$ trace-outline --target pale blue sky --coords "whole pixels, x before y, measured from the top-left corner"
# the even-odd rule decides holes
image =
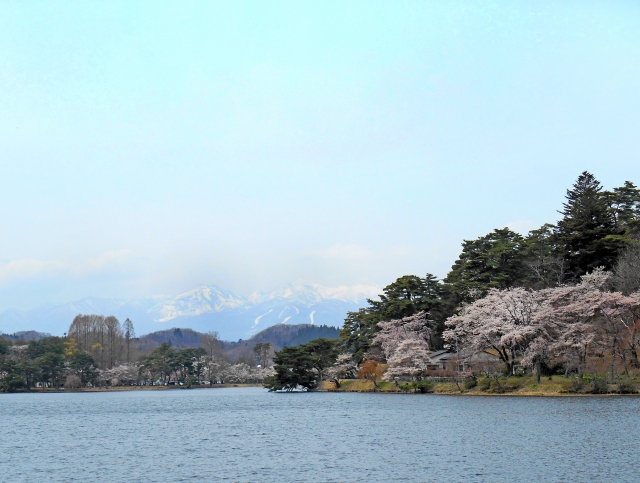
[[[460,251],[460,243],[506,225],[524,231],[556,219],[565,192],[582,170],[591,170],[609,189],[631,179],[640,185],[640,5],[636,2],[212,2],[4,2],[0,4],[0,256],[0,309],[67,301],[89,295],[127,297],[176,293],[207,282],[245,294],[293,281],[337,285],[373,282],[384,286],[402,274],[432,272],[442,278]]]

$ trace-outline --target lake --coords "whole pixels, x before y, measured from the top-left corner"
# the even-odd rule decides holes
[[[10,482],[169,482],[194,481],[263,482],[448,482],[554,481],[577,482],[638,482],[639,459],[640,397],[579,397],[549,398],[327,393],[274,394],[260,388],[229,388],[95,393],[0,394],[0,480]]]

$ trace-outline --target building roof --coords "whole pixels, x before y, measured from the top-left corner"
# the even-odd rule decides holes
[[[452,353],[447,350],[439,350],[433,352],[429,354],[429,357],[432,362],[437,362],[450,359],[451,358],[455,356],[456,355]]]

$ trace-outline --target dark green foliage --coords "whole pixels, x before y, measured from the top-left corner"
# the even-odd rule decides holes
[[[183,328],[173,328],[168,330],[158,331],[140,337],[135,340],[135,347],[142,351],[159,347],[162,343],[167,343],[174,347],[183,348],[196,347],[200,347],[200,338],[202,334],[191,329]]]
[[[464,380],[463,387],[466,389],[471,389],[477,386],[478,383],[476,378],[472,377],[469,377]]]
[[[2,386],[0,386],[0,390],[7,392],[17,392],[26,389],[27,386],[24,375],[17,367],[9,371],[5,377],[2,382]]]
[[[412,315],[423,310],[427,313],[434,332],[429,346],[437,350],[441,345],[440,336],[444,328],[444,321],[463,306],[484,296],[491,288],[502,289],[520,286],[535,289],[547,288],[576,281],[579,277],[598,267],[612,268],[622,248],[633,245],[634,233],[640,231],[640,192],[631,181],[609,192],[603,191],[598,181],[589,172],[584,172],[568,192],[562,213],[563,217],[557,225],[547,224],[523,237],[507,228],[499,229],[473,240],[464,240],[461,253],[441,285],[433,275],[428,274],[424,279],[414,276],[404,276],[385,288],[379,302],[369,300],[369,306],[348,314],[340,335],[343,348],[354,354],[355,360],[360,361],[371,348],[371,341],[378,330],[377,323]],[[621,269],[620,276],[630,288],[637,286],[633,278],[636,254],[629,251],[631,262],[625,264],[627,274],[623,278]]]
[[[558,242],[558,238],[555,233],[555,225],[545,224],[541,228],[530,231],[523,244],[524,270],[521,285],[536,289],[540,289],[558,286],[565,282],[567,268],[567,262],[564,258],[564,249]]]
[[[50,337],[39,340],[33,340],[29,342],[27,352],[28,356],[32,358],[40,357],[48,353],[53,353],[63,355],[65,347],[64,344],[64,339],[57,337]]]
[[[2,337],[0,337],[0,357],[5,354],[7,353],[8,347],[8,342]]]
[[[58,386],[62,378],[65,369],[64,346],[64,340],[59,337],[49,337],[38,341],[34,340],[29,342],[27,350],[27,356],[31,359],[27,372],[30,376],[30,383],[40,382],[46,385],[54,387]]]
[[[487,391],[490,389],[491,385],[491,379],[490,379],[486,377],[481,379],[478,382],[478,389],[482,391]]]
[[[317,376],[313,371],[313,365],[310,355],[301,346],[285,347],[274,355],[274,367],[276,374],[264,385],[272,391],[279,390],[285,390],[290,391],[295,389],[299,386],[309,389],[315,388]]]
[[[442,293],[442,287],[436,277],[431,274],[427,274],[424,279],[414,275],[405,275],[383,289],[383,293],[380,297],[380,301],[373,301],[369,300],[371,312],[380,314],[382,320],[392,320],[410,316],[422,311],[429,311],[440,306]]]
[[[444,326],[445,314],[442,296],[443,292],[442,285],[433,274],[428,274],[423,278],[408,274],[399,278],[391,284],[385,287],[379,301],[368,300],[369,306],[358,311],[348,313],[340,333],[341,343],[344,349],[353,353],[356,360],[361,361],[370,348],[370,341],[378,330],[377,324],[382,321],[387,321],[410,316],[422,311],[428,312],[436,325],[440,328],[440,333]],[[432,341],[433,346],[437,345],[436,341]]]
[[[57,353],[49,352],[35,359],[35,361],[37,368],[36,376],[38,381],[44,383],[53,387],[57,387],[62,379],[65,367],[64,362],[64,355]]]
[[[636,386],[630,381],[622,381],[618,383],[617,388],[617,392],[620,394],[636,394],[637,392]]]
[[[153,380],[159,379],[164,383],[172,377],[177,381],[186,382],[189,387],[196,380],[200,379],[202,367],[199,362],[201,357],[206,355],[205,349],[201,347],[176,350],[172,348],[171,344],[164,342],[147,356],[140,359],[139,362],[140,372],[150,374]]]
[[[490,288],[504,289],[521,283],[525,272],[524,241],[523,237],[507,228],[495,229],[492,233],[474,240],[464,240],[462,252],[444,281],[450,299],[456,305],[465,302],[470,302],[484,296]]]
[[[301,345],[292,347],[286,347],[274,354],[274,367],[276,374],[264,384],[272,391],[281,390],[290,391],[300,387],[313,390],[323,379],[324,371],[334,363],[338,354],[336,342],[328,339],[317,339]]]
[[[86,352],[82,351],[75,351],[69,358],[68,365],[69,363],[69,368],[73,374],[77,375],[80,379],[82,384],[85,384],[89,382],[93,382],[97,376],[97,366],[92,356]]]
[[[39,340],[31,340],[25,348],[23,343],[17,342],[21,349],[12,356],[8,352],[8,345],[2,345],[3,349],[0,355],[0,370],[6,373],[0,385],[0,390],[10,392],[28,389],[39,383],[44,387],[59,387],[66,371],[65,358],[65,350],[64,339],[57,337],[47,337]]]
[[[563,255],[567,262],[569,276],[574,280],[600,266],[610,269],[615,263],[616,257],[624,242],[625,228],[616,224],[616,213],[626,219],[629,214],[628,210],[624,208],[620,211],[609,206],[616,206],[620,204],[607,199],[614,194],[603,194],[601,185],[592,174],[585,171],[579,177],[572,189],[567,191],[564,209],[560,212],[564,217],[557,223],[556,236],[564,251]]]
[[[201,347],[195,348],[183,349],[174,354],[173,361],[174,372],[177,368],[179,372],[181,381],[187,381],[189,386],[195,380],[199,380],[201,373],[201,366],[198,362],[200,358],[206,355],[206,351]]]
[[[174,368],[173,363],[175,352],[172,348],[170,343],[164,342],[147,356],[140,359],[139,364],[141,372],[146,371],[152,375],[153,379],[160,378],[164,381],[166,377],[170,376]]]
[[[406,383],[402,383],[397,386],[403,391],[406,392],[410,391],[424,393],[429,393],[433,392],[433,383],[429,380],[420,380],[422,381],[417,381]]]
[[[313,340],[301,346],[309,354],[313,368],[319,376],[319,380],[323,380],[325,372],[336,360],[338,355],[338,349],[335,341],[321,338]]]
[[[622,228],[628,233],[637,233],[640,222],[640,191],[631,181],[626,181],[623,187],[615,188],[610,192],[604,192],[603,197],[613,217],[614,223],[618,226]]]
[[[596,377],[593,378],[590,392],[593,394],[608,394],[609,392],[608,383],[603,379]]]
[[[371,341],[378,330],[377,324],[382,320],[380,313],[373,313],[367,308],[363,308],[356,312],[349,312],[346,318],[342,329],[340,333],[340,340],[346,350],[354,353],[354,359],[359,362],[363,360],[364,356],[369,350],[371,345]]]
[[[617,390],[618,394],[635,394],[639,391],[636,388],[635,384],[634,384],[630,381],[620,381],[618,384]]]

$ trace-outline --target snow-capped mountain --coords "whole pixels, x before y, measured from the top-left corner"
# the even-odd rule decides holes
[[[348,311],[353,311],[365,305],[367,298],[376,298],[381,289],[374,285],[343,286],[332,288],[319,285],[296,285],[288,284],[267,292],[256,292],[246,297],[241,296],[213,285],[202,285],[184,293],[174,296],[159,296],[132,300],[88,298],[62,305],[45,305],[26,311],[10,309],[0,314],[0,332],[10,333],[22,330],[35,330],[59,334],[65,333],[75,315],[91,313],[116,316],[122,321],[129,318],[133,321],[138,334],[175,327],[183,327],[203,331],[218,331],[221,338],[231,340],[248,338],[255,333],[276,324],[298,324],[305,323],[341,326]]]
[[[255,304],[259,304],[274,300],[294,300],[298,303],[317,303],[323,300],[329,299],[357,303],[364,303],[367,298],[376,298],[380,291],[379,287],[372,285],[342,286],[334,288],[325,287],[319,284],[305,285],[296,285],[289,284],[281,286],[270,292],[256,292],[250,295],[247,300]]]
[[[179,295],[150,309],[160,314],[159,322],[166,322],[179,317],[192,317],[211,312],[220,312],[226,310],[231,310],[246,305],[246,299],[236,295],[229,291],[224,290],[214,286],[204,285]]]

